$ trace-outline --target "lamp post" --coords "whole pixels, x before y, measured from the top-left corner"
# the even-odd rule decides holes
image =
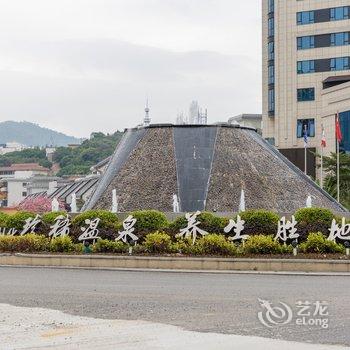
[[[291,244],[293,248],[293,256],[297,256],[298,250],[298,242],[297,240],[293,240]]]

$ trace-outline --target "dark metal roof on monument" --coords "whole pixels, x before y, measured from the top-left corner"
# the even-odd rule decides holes
[[[125,130],[124,135],[109,163],[105,173],[101,177],[92,196],[83,209],[110,209],[112,204],[112,190],[116,189],[118,197],[119,209],[122,212],[145,209],[154,209],[166,212],[172,212],[173,193],[178,195],[181,211],[186,212],[201,210],[224,212],[238,211],[241,189],[245,190],[247,209],[267,209],[289,214],[299,208],[304,207],[308,196],[312,196],[314,205],[331,209],[338,212],[346,210],[282,155],[251,128],[228,124],[202,125],[183,125],[159,124]]]

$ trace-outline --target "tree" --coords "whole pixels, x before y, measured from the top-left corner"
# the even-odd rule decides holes
[[[350,155],[344,153],[340,153],[339,157],[340,163],[340,201],[346,208],[350,209]],[[337,198],[337,153],[331,153],[330,157],[323,157],[324,170],[327,174],[324,180],[324,188],[333,198]]]
[[[59,176],[66,175],[81,175],[88,174],[92,166],[113,154],[114,151],[122,136],[122,133],[117,131],[114,134],[106,135],[100,132],[92,133],[90,139],[86,140],[79,146],[75,148],[59,147],[54,154],[54,161],[60,164]]]
[[[0,166],[10,166],[11,164],[26,163],[38,163],[44,167],[51,168],[52,163],[47,160],[45,149],[34,148],[30,149],[26,149],[21,151],[17,151],[13,152],[0,156]]]

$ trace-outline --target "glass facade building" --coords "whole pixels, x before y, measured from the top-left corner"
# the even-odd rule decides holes
[[[327,145],[324,151],[327,155],[335,151],[335,115],[339,110],[344,136],[344,144],[343,149],[348,152],[350,148],[347,139],[349,132],[349,113],[343,111],[350,111],[350,0],[262,0],[263,18],[262,22],[263,58],[263,114],[262,118],[263,130],[263,137],[267,140],[273,140],[276,147],[285,154],[293,154],[293,159],[300,164],[304,162],[304,149],[303,134],[305,127],[308,133],[309,141],[308,145],[319,153],[323,127],[325,131]],[[319,162],[315,156],[310,155],[314,163]],[[317,176],[318,169],[315,169],[311,176]]]
[[[339,113],[339,119],[343,138],[341,143],[340,146],[340,150],[347,153],[350,153],[350,110]]]

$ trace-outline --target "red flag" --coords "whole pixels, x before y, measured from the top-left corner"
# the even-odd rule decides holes
[[[339,118],[339,113],[337,113],[336,116],[335,128],[336,130],[336,138],[339,143],[342,141],[342,135],[340,123]]]
[[[323,126],[322,127],[322,136],[321,143],[321,147],[325,148],[326,147],[326,143],[325,130]]]

